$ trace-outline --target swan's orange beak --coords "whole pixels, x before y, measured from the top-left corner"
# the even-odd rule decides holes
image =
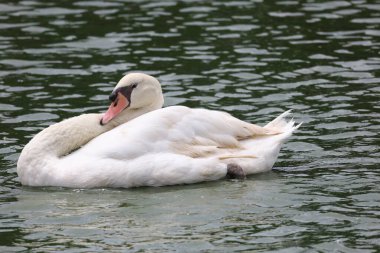
[[[119,93],[118,93],[116,98],[111,104],[106,112],[103,116],[100,122],[101,125],[105,125],[106,124],[119,114],[122,111],[127,107],[129,106],[129,102],[128,100],[123,94]]]

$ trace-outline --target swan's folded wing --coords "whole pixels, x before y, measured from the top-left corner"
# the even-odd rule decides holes
[[[171,142],[171,146],[174,152],[197,158],[201,157],[216,156],[228,153],[234,153],[237,151],[242,149],[241,141],[258,137],[259,136],[277,134],[277,132],[270,131],[270,129],[247,123],[231,116],[231,115],[223,112],[200,109],[188,109],[179,117],[177,122],[170,127],[168,138]]]

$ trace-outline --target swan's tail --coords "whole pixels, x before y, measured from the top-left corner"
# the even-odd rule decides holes
[[[284,140],[291,136],[294,130],[298,129],[302,124],[303,123],[299,123],[298,125],[295,125],[295,121],[293,119],[289,120],[287,120],[284,118],[291,114],[291,110],[288,110],[280,115],[272,121],[263,127],[274,132],[280,133]]]

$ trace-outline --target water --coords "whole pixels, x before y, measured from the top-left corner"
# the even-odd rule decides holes
[[[378,252],[380,248],[379,130],[380,126],[380,2],[360,0],[352,1],[168,1],[55,1],[50,3],[36,0],[0,2],[0,138],[0,252],[99,252],[202,252]],[[160,78],[167,105],[182,105],[227,111],[244,120],[263,124],[285,110],[293,109],[295,120],[305,123],[284,147],[272,172],[253,176],[243,182],[223,181],[183,186],[130,189],[75,189],[22,187],[17,179],[16,164],[19,153],[31,137],[50,124],[83,113],[105,111],[108,105],[107,97],[118,79],[127,71],[142,71]]]

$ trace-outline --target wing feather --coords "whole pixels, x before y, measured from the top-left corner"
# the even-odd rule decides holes
[[[202,109],[190,109],[185,113],[180,115],[176,124],[174,124],[170,130],[173,134],[169,133],[168,137],[170,138],[172,148],[175,152],[195,158],[214,156],[229,153],[235,153],[243,148],[240,141],[255,138],[259,136],[277,134],[279,132],[274,132],[267,128],[262,127],[242,121],[224,112],[214,111]],[[221,159],[228,159],[224,155]]]

